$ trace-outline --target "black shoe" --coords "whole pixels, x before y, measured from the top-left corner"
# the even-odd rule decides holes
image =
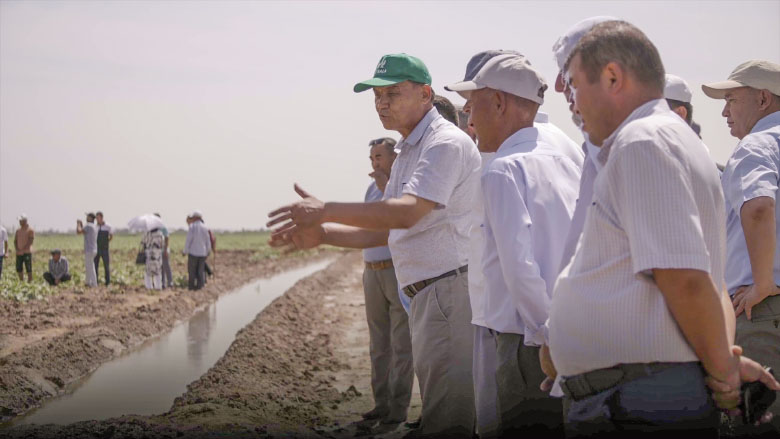
[[[412,429],[416,429],[420,428],[421,422],[421,417],[418,417],[417,420],[409,422],[407,422],[403,425],[407,428]]]
[[[380,408],[375,408],[370,411],[362,414],[362,418],[366,420],[376,420],[381,419],[388,415],[388,410],[378,409]]]

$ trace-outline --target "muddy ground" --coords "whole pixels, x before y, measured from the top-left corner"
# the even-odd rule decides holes
[[[261,312],[253,322],[239,332],[225,355],[202,377],[189,385],[187,393],[176,399],[170,412],[154,416],[125,416],[105,421],[87,421],[64,426],[22,426],[0,431],[0,437],[80,438],[85,437],[318,437],[341,438],[360,436],[401,437],[407,430],[403,425],[381,426],[359,422],[361,413],[372,408],[367,332],[361,281],[362,260],[358,252],[342,255],[327,268],[302,280]],[[68,343],[36,342],[3,357],[0,388],[3,404],[24,407],[26,401],[42,393],[58,393],[61,386],[55,380],[76,375],[77,371],[88,370],[141,341],[142,337],[128,334],[139,332],[153,335],[167,329],[156,326],[165,314],[179,315],[178,321],[192,314],[166,301],[183,302],[180,292],[128,312],[80,327],[58,337]],[[44,354],[53,350],[62,358],[57,367],[52,367]],[[415,394],[409,416],[414,419],[419,413],[419,395]],[[263,268],[267,270],[282,270],[285,264],[301,264],[299,259]],[[73,358],[102,358],[90,367]],[[78,305],[81,300],[77,297],[64,302],[59,306]],[[229,288],[223,284],[221,292],[245,282],[237,282]],[[202,292],[216,299],[219,292]],[[46,310],[29,313],[38,316]],[[17,386],[10,392],[9,384]]]

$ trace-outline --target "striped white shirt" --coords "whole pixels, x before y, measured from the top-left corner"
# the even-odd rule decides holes
[[[571,262],[559,276],[552,298],[549,323],[550,350],[560,375],[570,376],[623,363],[671,362],[697,361],[697,357],[677,325],[652,277],[652,268],[696,269],[708,272],[716,285],[723,285],[725,257],[725,207],[717,170],[706,148],[696,134],[661,99],[648,102],[634,110],[604,142],[597,158],[604,165],[595,180],[591,205],[586,214],[584,229]]]

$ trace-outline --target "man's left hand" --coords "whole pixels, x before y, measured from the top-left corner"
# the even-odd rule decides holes
[[[287,221],[274,231],[281,232],[297,227],[309,227],[318,225],[322,223],[324,219],[324,203],[311,195],[295,184],[294,188],[296,192],[303,200],[278,208],[267,215],[273,219],[266,224],[268,228],[275,225]]]
[[[539,353],[540,367],[547,377],[543,381],[540,386],[541,391],[549,392],[552,388],[554,381],[557,376],[557,371],[552,360],[548,345],[542,345]]]
[[[735,315],[739,316],[742,312],[746,313],[748,320],[752,320],[752,308],[765,299],[770,296],[780,294],[780,290],[777,286],[773,285],[769,288],[758,288],[755,284],[739,287],[736,291],[732,300],[732,303],[735,309]]]

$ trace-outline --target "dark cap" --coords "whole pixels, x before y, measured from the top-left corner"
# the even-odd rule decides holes
[[[59,249],[54,249],[50,252],[52,255],[57,254],[61,254],[61,250]]]

